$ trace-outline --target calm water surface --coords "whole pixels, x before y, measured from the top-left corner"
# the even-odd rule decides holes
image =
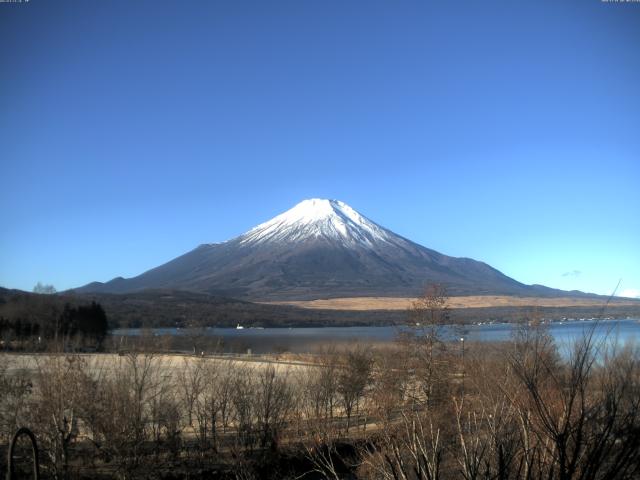
[[[377,327],[362,327],[274,328],[255,329],[217,328],[194,329],[160,328],[149,330],[154,335],[188,336],[197,334],[220,338],[228,351],[244,351],[250,348],[253,353],[266,353],[282,349],[294,352],[312,352],[325,345],[332,343],[373,342],[378,343],[393,342],[401,332],[412,328],[395,326]],[[555,322],[549,324],[549,331],[561,348],[568,347],[586,332],[593,331],[596,340],[606,339],[622,344],[640,339],[640,319],[624,319],[626,320],[577,321]],[[443,337],[453,341],[463,337],[469,341],[485,341],[490,342],[511,340],[515,324],[498,324],[468,325],[461,327],[446,326],[442,330]],[[119,329],[113,331],[113,335],[138,336],[143,332],[139,329]]]

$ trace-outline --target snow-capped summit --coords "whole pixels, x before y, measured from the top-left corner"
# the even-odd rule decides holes
[[[253,300],[298,299],[369,296],[413,296],[419,294],[427,281],[446,284],[451,294],[526,294],[533,289],[510,278],[486,264],[471,259],[450,257],[412,242],[373,222],[346,204],[336,200],[310,199],[303,201],[287,211],[237,237],[219,244],[204,244],[185,254],[133,278],[112,280],[106,283],[92,283],[78,290],[86,292],[126,293],[148,289],[171,289],[213,293]]]
[[[302,201],[289,210],[255,227],[240,237],[240,243],[247,245],[256,245],[261,243],[274,241],[278,242],[293,243],[307,240],[320,239],[338,241],[345,244],[358,244],[371,247],[375,242],[387,242],[391,240],[393,234],[360,214],[344,202],[333,200],[315,198]]]

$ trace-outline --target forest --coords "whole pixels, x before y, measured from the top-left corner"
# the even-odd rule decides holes
[[[205,327],[234,327],[239,323],[250,326],[265,327],[350,326],[369,325],[402,325],[407,323],[407,311],[376,310],[358,311],[310,309],[285,305],[263,304],[214,295],[175,290],[150,290],[127,294],[77,294],[71,291],[48,295],[0,288],[0,316],[9,321],[19,319],[23,322],[54,325],[67,303],[72,307],[85,306],[95,302],[103,308],[107,317],[109,328]],[[534,313],[531,307],[508,306],[471,308],[448,308],[448,316],[451,323],[472,323],[476,321],[517,322],[533,319],[537,316],[556,319],[567,318],[591,318],[640,316],[640,302],[627,304],[608,304],[605,316],[601,306],[537,307]]]

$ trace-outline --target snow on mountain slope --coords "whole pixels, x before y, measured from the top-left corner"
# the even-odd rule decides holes
[[[256,227],[240,237],[240,244],[257,246],[266,242],[278,242],[293,243],[311,239],[323,239],[340,242],[344,245],[358,245],[370,247],[379,242],[392,242],[395,235],[361,215],[348,205],[340,201],[321,199],[316,198],[302,201],[291,209]]]
[[[204,244],[164,264],[129,279],[118,278],[106,283],[95,282],[79,289],[85,292],[125,293],[150,289],[166,288],[220,294],[253,300],[285,300],[366,296],[413,296],[418,294],[427,282],[444,283],[452,295],[474,295],[485,294],[518,295],[532,294],[534,287],[522,284],[484,263],[467,258],[450,257],[415,243],[388,230],[365,217],[343,202],[316,198],[303,201],[287,211],[237,237],[219,244]],[[554,295],[553,290],[542,294]]]

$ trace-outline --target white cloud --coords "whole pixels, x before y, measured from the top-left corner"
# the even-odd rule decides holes
[[[640,289],[637,289],[629,288],[620,292],[618,296],[622,297],[633,298],[640,298]]]
[[[578,277],[583,273],[579,270],[574,270],[563,273],[561,276],[564,277]]]

